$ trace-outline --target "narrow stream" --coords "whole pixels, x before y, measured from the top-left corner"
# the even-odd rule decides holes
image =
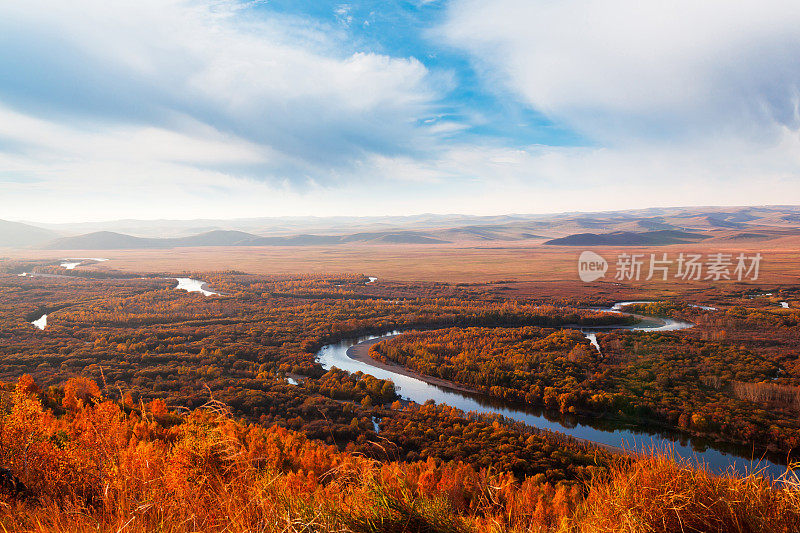
[[[65,258],[61,264],[59,265],[67,270],[73,270],[78,266],[82,265],[84,261],[101,262],[109,261],[105,258]]]
[[[602,351],[597,339],[597,334],[593,332],[584,332],[584,335],[590,343],[597,350],[598,354],[602,356]]]
[[[178,281],[178,284],[175,288],[175,290],[185,290],[188,292],[200,292],[205,296],[218,295],[220,294],[209,290],[206,282],[199,280],[188,278],[173,278]]]
[[[206,296],[221,295],[208,289],[207,283],[203,281],[189,278],[172,278],[179,282],[174,290],[185,290],[188,292],[199,292]],[[48,315],[45,314],[38,319],[30,322],[34,326],[43,331],[47,326]],[[23,277],[33,276],[46,277],[65,277],[65,276],[46,274],[30,274],[26,272],[17,275]],[[69,270],[73,269],[81,263],[63,263],[61,266]],[[97,258],[90,258],[94,261],[107,261],[107,259]]]
[[[43,330],[46,328],[47,324],[47,319],[48,315],[44,314],[43,316],[36,320],[31,322],[31,324],[38,328],[38,329]]]

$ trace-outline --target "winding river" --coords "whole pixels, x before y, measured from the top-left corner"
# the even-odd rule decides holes
[[[317,361],[327,370],[334,367],[351,372],[362,372],[380,379],[392,379],[401,398],[422,404],[430,400],[471,412],[498,414],[534,427],[560,432],[581,440],[589,441],[607,447],[632,451],[642,451],[653,447],[673,453],[676,458],[683,458],[695,464],[705,463],[713,472],[722,473],[730,469],[740,474],[763,469],[764,473],[776,478],[786,471],[777,457],[762,457],[743,446],[727,445],[706,439],[690,437],[675,431],[612,422],[584,416],[569,416],[508,402],[459,389],[457,385],[448,386],[444,381],[417,375],[405,375],[374,361],[365,355],[369,347],[383,339],[398,335],[403,331],[392,331],[384,335],[353,338],[323,346],[317,353]],[[694,324],[667,319],[645,318],[643,325],[615,327],[621,329],[656,331],[672,331],[689,328]],[[582,329],[590,342],[599,350],[595,335],[597,331],[614,327]],[[624,303],[610,309],[618,313]]]
[[[185,290],[188,292],[198,292],[206,296],[211,296],[213,295],[222,296],[222,294],[209,290],[207,283],[203,281],[190,278],[169,278],[176,280],[178,283],[174,290]],[[43,331],[47,326],[48,315],[44,314],[39,319],[29,322],[35,327]],[[64,276],[53,274],[43,274],[23,272],[17,276],[22,277],[30,277],[34,276],[63,278]],[[62,263],[61,266],[69,270],[73,269],[81,263]],[[107,259],[99,258],[85,258],[96,262],[108,261]]]

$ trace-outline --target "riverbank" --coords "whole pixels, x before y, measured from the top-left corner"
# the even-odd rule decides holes
[[[394,334],[381,337],[365,341],[354,345],[347,349],[346,355],[351,358],[367,365],[422,381],[429,384],[449,390],[469,394],[478,395],[485,394],[477,390],[446,380],[422,374],[402,366],[391,363],[386,363],[372,358],[369,354],[370,348],[379,342],[395,336]]]
[[[369,354],[371,347],[382,341],[401,334],[397,333],[383,336],[358,343],[348,348],[346,354],[349,358],[367,365],[422,381],[429,384],[449,390],[463,393],[483,396],[488,393],[447,380],[419,373],[404,366],[382,361],[372,358]],[[637,331],[673,331],[689,328],[694,325],[687,322],[681,322],[670,319],[651,317],[640,315],[634,315],[638,320],[637,324],[629,326],[610,325],[606,326],[592,326],[566,325],[561,328],[575,329],[582,332],[605,331],[617,329],[627,329]],[[595,338],[591,343],[601,353],[600,347]],[[623,314],[619,311],[615,310],[611,312]],[[605,309],[599,309],[603,311],[610,311]]]
[[[485,396],[486,393],[446,380],[419,373],[402,366],[390,363],[385,363],[370,357],[369,352],[371,347],[380,342],[397,335],[389,335],[361,342],[348,348],[346,354],[349,358],[367,365],[422,381],[431,385],[451,391],[478,396]],[[568,438],[581,443],[601,448],[614,453],[639,455],[635,450],[628,450],[623,447],[594,441],[571,435],[567,435]]]
[[[780,457],[766,454],[762,456],[754,455],[751,447],[722,442],[712,436],[677,434],[673,429],[659,425],[641,424],[582,415],[577,413],[564,419],[534,407],[508,403],[475,390],[442,379],[424,375],[395,364],[376,361],[369,356],[369,349],[378,342],[402,333],[396,331],[380,337],[362,337],[323,346],[317,353],[317,360],[326,370],[335,367],[351,372],[359,372],[394,381],[400,396],[421,405],[432,399],[436,404],[446,404],[466,412],[498,414],[536,428],[562,433],[577,441],[587,442],[608,450],[637,454],[645,453],[649,450],[662,450],[677,459],[687,460],[692,464],[705,464],[714,472],[722,474],[732,469],[742,476],[757,471],[775,480],[785,473],[786,467]]]

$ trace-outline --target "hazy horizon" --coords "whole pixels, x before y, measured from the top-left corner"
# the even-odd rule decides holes
[[[390,215],[293,215],[271,216],[244,216],[225,218],[200,217],[196,218],[149,218],[85,219],[50,221],[32,220],[21,218],[9,218],[4,220],[32,225],[39,225],[43,227],[58,226],[74,226],[131,223],[142,223],[146,224],[163,223],[234,222],[269,220],[289,220],[304,221],[392,219],[410,219],[428,217],[447,219],[448,218],[486,219],[508,217],[512,218],[574,216],[589,215],[642,213],[650,211],[657,212],[691,211],[697,209],[719,210],[734,209],[800,209],[800,204],[751,204],[749,205],[681,205],[641,207],[629,209],[587,211],[573,210],[569,211],[515,212],[501,212],[490,214],[482,214],[462,212],[426,212]]]

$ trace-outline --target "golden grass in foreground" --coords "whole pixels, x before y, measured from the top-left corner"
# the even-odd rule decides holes
[[[623,457],[608,473],[597,477],[586,487],[549,486],[475,469],[465,464],[407,463],[380,463],[307,440],[302,434],[275,427],[265,428],[231,420],[218,405],[180,416],[167,413],[159,401],[138,408],[101,399],[95,386],[79,380],[70,383],[63,401],[56,390],[40,395],[31,380],[23,378],[15,387],[7,387],[0,394],[0,465],[13,471],[30,489],[24,501],[0,495],[0,529],[9,532],[179,532],[202,531],[227,532],[329,531],[377,532],[716,531],[798,531],[800,527],[800,501],[796,487],[774,486],[760,477],[716,477],[656,455],[631,461]],[[42,406],[42,397],[51,404],[58,399],[67,409],[60,417]]]
[[[678,465],[671,459],[662,455],[651,455],[640,458],[628,465],[620,463],[614,466],[608,474],[596,477],[587,488],[587,496],[575,518],[582,531],[610,531],[639,532],[643,531],[730,532],[785,532],[800,531],[800,493],[788,481],[778,490],[765,478],[755,475],[744,477],[710,475],[707,470]]]

